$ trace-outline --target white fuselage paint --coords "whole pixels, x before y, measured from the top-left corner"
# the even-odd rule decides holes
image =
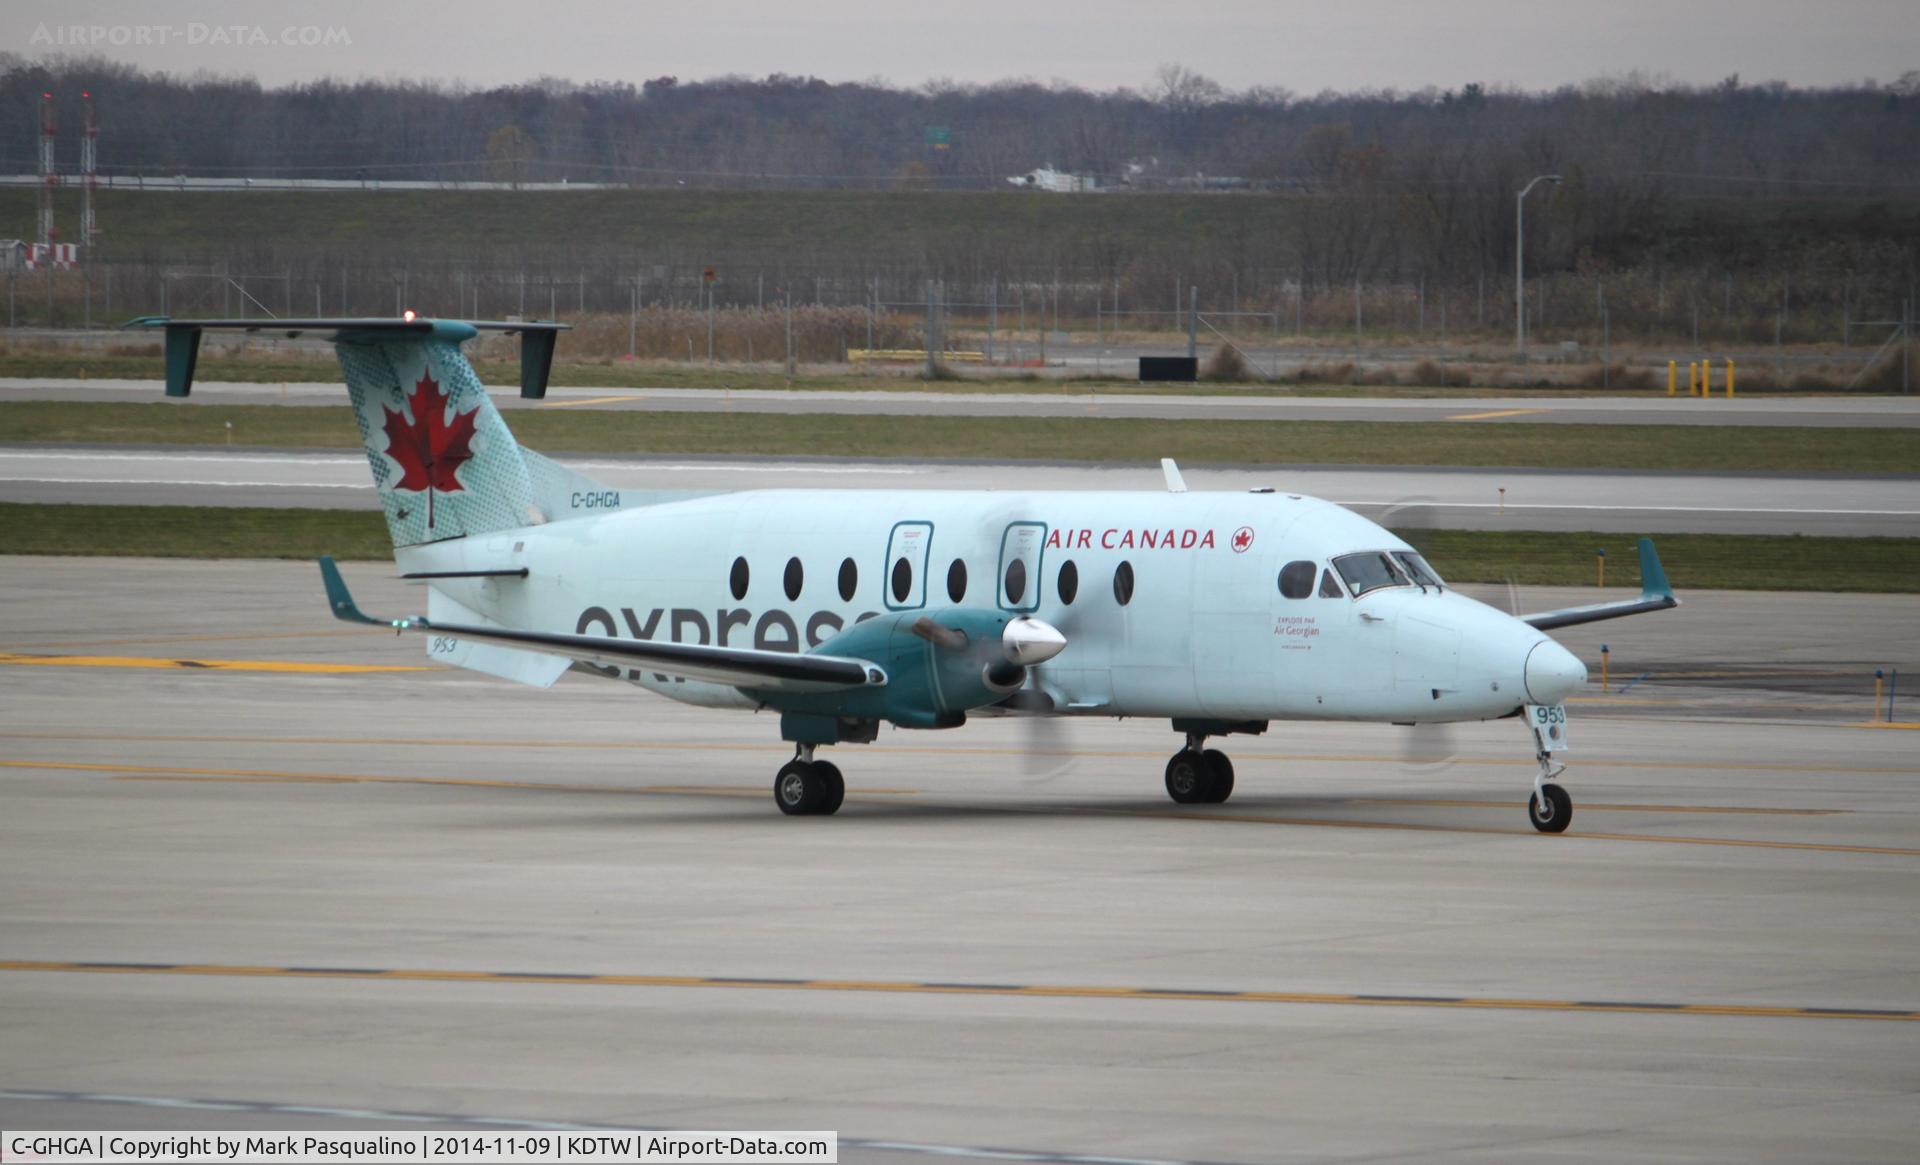
[[[438,581],[446,595],[489,619],[532,630],[805,651],[871,612],[965,606],[1027,610],[1064,632],[1068,648],[1033,672],[1033,682],[1063,713],[1219,719],[1475,720],[1506,715],[1525,702],[1556,702],[1566,691],[1527,693],[1528,654],[1551,639],[1530,625],[1447,588],[1388,587],[1355,597],[1320,597],[1317,581],[1335,557],[1354,552],[1412,549],[1388,531],[1330,502],[1287,494],[782,490],[717,495],[401,550],[403,571],[527,567],[528,578]],[[674,699],[707,706],[752,707],[739,690],[630,670],[623,677]],[[1283,565],[1297,560],[1316,564],[1313,597],[1284,598],[1276,581]],[[1023,537],[1031,537],[1022,602],[1010,602],[1004,578]],[[965,565],[965,590],[957,602],[949,595],[949,572],[956,559]],[[1118,601],[1114,579],[1125,563],[1134,576],[1130,602]],[[858,577],[850,600],[840,593],[841,564],[851,559]],[[737,558],[747,562],[747,589],[736,599],[730,581]],[[1060,573],[1069,562],[1079,582],[1070,602],[1061,597]],[[908,559],[907,598],[896,600],[892,575]],[[787,594],[786,574],[793,559],[801,565],[797,598]]]

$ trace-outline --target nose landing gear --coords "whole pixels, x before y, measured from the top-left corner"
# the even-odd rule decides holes
[[[845,788],[841,771],[830,762],[813,759],[814,746],[809,744],[796,745],[796,757],[778,771],[773,786],[776,802],[783,813],[790,815],[830,815],[836,812],[844,800]]]
[[[1535,829],[1544,833],[1563,833],[1569,827],[1573,810],[1571,798],[1561,785],[1552,780],[1565,771],[1566,765],[1555,760],[1555,753],[1567,747],[1566,719],[1563,705],[1529,706],[1527,718],[1534,738],[1539,769],[1528,804],[1528,817]]]

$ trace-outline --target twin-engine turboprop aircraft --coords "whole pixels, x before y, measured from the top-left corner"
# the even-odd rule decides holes
[[[188,395],[202,331],[218,328],[323,335],[334,342],[403,576],[427,586],[426,615],[385,621],[361,613],[329,558],[320,564],[335,617],[424,635],[429,659],[547,688],[570,668],[628,682],[688,704],[774,712],[796,755],[774,778],[775,801],[786,814],[833,814],[845,796],[841,771],[816,753],[822,746],[873,741],[882,722],[912,729],[956,728],[976,714],[1165,718],[1186,741],[1165,766],[1165,788],[1177,803],[1224,802],[1234,788],[1234,767],[1208,738],[1266,731],[1274,720],[1346,720],[1414,724],[1525,716],[1539,761],[1528,817],[1539,831],[1565,831],[1573,808],[1557,777],[1566,740],[1563,701],[1587,680],[1584,665],[1543,630],[1677,605],[1650,542],[1640,542],[1641,598],[1516,618],[1457,593],[1407,542],[1338,505],[1290,493],[1188,492],[1170,461],[1165,492],[779,490],[699,495],[626,492],[595,483],[516,443],[461,350],[483,329],[521,335],[523,397],[543,397],[559,324],[419,319],[134,320],[165,331],[169,396]]]

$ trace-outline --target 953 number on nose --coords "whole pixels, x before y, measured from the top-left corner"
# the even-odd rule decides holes
[[[1541,750],[1548,753],[1566,751],[1568,747],[1568,719],[1564,704],[1547,705],[1526,705],[1525,716]]]

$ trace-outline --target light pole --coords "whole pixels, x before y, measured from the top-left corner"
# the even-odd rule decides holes
[[[1542,182],[1557,183],[1561,181],[1561,176],[1557,174],[1536,176],[1516,195],[1516,352],[1524,358],[1525,352],[1525,311],[1524,288],[1524,200],[1534,187]]]

